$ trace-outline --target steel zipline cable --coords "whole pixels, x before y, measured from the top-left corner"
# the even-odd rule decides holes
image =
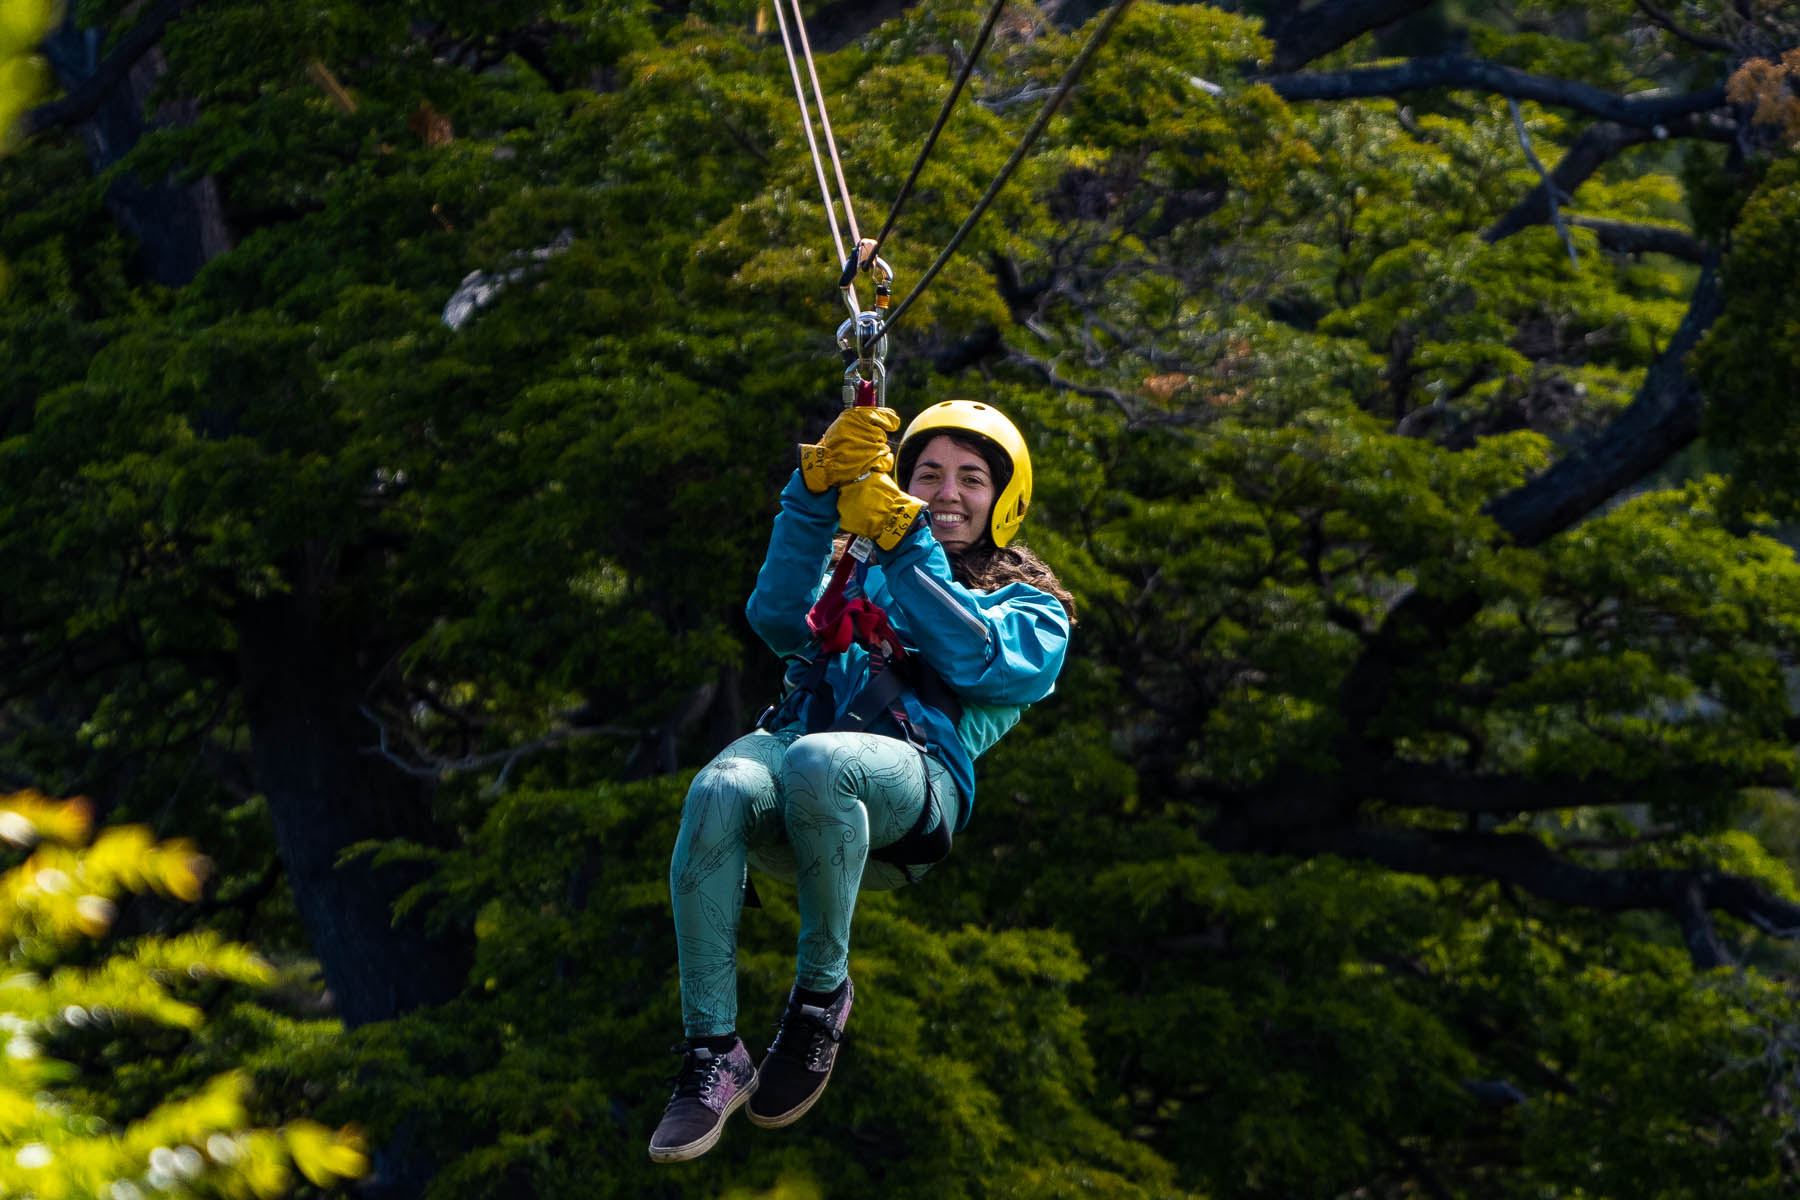
[[[851,252],[846,253],[818,147],[782,0],[775,0],[775,9],[809,147],[840,264],[848,264],[852,253],[862,262],[873,261],[875,251],[890,231],[997,21],[1005,0],[994,0],[969,55],[878,236],[864,249],[854,220],[847,187],[809,45],[798,0],[790,0],[804,58],[852,238]],[[871,343],[883,338],[947,263],[1031,149],[1090,62],[1130,6],[1133,0],[1115,0],[1011,155],[940,254],[903,299],[864,342]],[[854,320],[861,316],[855,296],[846,281],[846,297]],[[855,272],[846,265],[844,278],[847,282]]]
[[[1115,0],[1114,4],[1067,70],[1053,93],[1006,163],[943,250],[910,291],[881,324],[877,336],[885,337],[905,311],[909,308],[947,262],[1025,157],[1090,61],[1129,7],[1133,0]]]
[[[956,101],[971,75],[995,27],[1006,0],[994,0],[968,53],[960,72],[942,106],[934,124],[921,147],[910,171],[895,199],[880,232],[875,236],[873,253],[877,253],[891,231],[903,206],[908,198],[938,137],[945,126]]]

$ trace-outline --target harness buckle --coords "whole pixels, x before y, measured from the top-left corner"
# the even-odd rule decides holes
[[[930,749],[929,744],[917,725],[908,717],[902,705],[895,703],[890,709],[890,713],[904,734],[907,742],[922,754],[928,754]]]

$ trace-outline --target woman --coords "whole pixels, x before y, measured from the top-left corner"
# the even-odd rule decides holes
[[[857,890],[908,883],[948,852],[951,835],[967,824],[976,792],[972,762],[1015,723],[1026,706],[1051,693],[1072,628],[1072,602],[1051,571],[1025,547],[1009,545],[1029,505],[1032,481],[1028,450],[1014,425],[990,405],[958,400],[932,405],[907,427],[898,454],[899,488],[887,439],[900,423],[891,409],[848,408],[817,445],[801,446],[801,465],[787,485],[747,614],[760,637],[789,663],[787,699],[698,773],[687,795],[670,871],[687,1044],[674,1096],[649,1146],[655,1161],[693,1159],[713,1146],[730,1114],[747,1101],[751,1122],[770,1128],[790,1124],[810,1108],[828,1082],[852,1003],[847,943]],[[736,1030],[736,939],[748,865],[796,883],[801,924],[796,979],[772,1046],[757,1069]],[[839,531],[874,538],[877,548],[853,589],[883,611],[904,652],[892,661],[855,643],[833,654],[820,648],[807,622]]]

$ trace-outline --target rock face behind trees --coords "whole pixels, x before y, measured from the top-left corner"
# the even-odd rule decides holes
[[[784,1143],[737,1129],[678,1186],[643,1159],[678,1028],[663,872],[684,781],[778,686],[779,672],[740,617],[792,451],[837,405],[835,265],[780,48],[753,5],[414,6],[167,0],[73,8],[44,45],[62,91],[22,116],[23,142],[0,166],[7,408],[0,434],[0,561],[17,585],[0,608],[0,770],[203,843],[222,879],[196,914],[142,913],[145,925],[201,921],[318,971],[336,1030],[257,1008],[187,1054],[254,1060],[271,1103],[301,1093],[373,1134],[383,1195],[641,1195],[659,1188],[886,1194],[1773,1196],[1795,1185],[1794,737],[1800,570],[1779,535],[1794,515],[1800,354],[1785,291],[1800,265],[1794,133],[1798,30],[1777,6],[1549,5],[1483,16],[1420,0],[1134,7],[1029,162],[894,335],[892,396],[904,413],[953,395],[991,398],[1029,431],[1041,491],[1025,534],[1078,597],[1077,652],[1058,691],[983,761],[974,822],[945,869],[858,910],[858,1028],[836,1096]],[[864,227],[883,216],[969,47],[981,9],[952,1],[816,7],[813,44]],[[1010,10],[884,252],[907,289],[970,209],[1077,48],[1094,4]],[[796,927],[789,897],[745,918],[745,1027],[780,1002]],[[183,1060],[153,1048],[132,1070],[178,1088]]]

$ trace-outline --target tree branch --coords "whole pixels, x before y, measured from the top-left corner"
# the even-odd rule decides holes
[[[1702,50],[1736,56],[1739,50],[1729,41],[1695,33],[1679,26],[1669,14],[1645,0],[1637,0],[1637,6],[1653,23],[1681,40]]]
[[[1540,898],[1560,904],[1609,913],[1638,910],[1668,912],[1680,922],[1696,966],[1704,968],[1730,961],[1712,930],[1710,912],[1722,912],[1784,939],[1800,939],[1800,907],[1747,878],[1709,869],[1633,868],[1593,869],[1561,859],[1535,837],[1524,834],[1485,834],[1367,826],[1358,828],[1296,830],[1288,848],[1314,854],[1328,853],[1375,862],[1389,869],[1433,877],[1469,876],[1507,883]]]
[[[1694,966],[1703,970],[1732,963],[1732,959],[1719,940],[1707,906],[1707,897],[1698,877],[1691,877],[1679,888],[1674,905],[1674,914],[1682,929],[1684,942],[1687,946]]]
[[[359,706],[359,711],[378,731],[377,746],[363,748],[363,752],[381,757],[405,773],[416,778],[434,780],[450,774],[481,770],[498,764],[502,768],[488,790],[496,792],[502,789],[512,769],[522,757],[578,739],[596,735],[627,737],[641,737],[645,731],[635,728],[606,725],[564,727],[552,730],[540,738],[502,750],[450,759],[431,754],[415,743],[409,747],[412,757],[421,761],[414,763],[390,747],[390,727],[380,716],[365,706]]]
[[[1567,250],[1574,268],[1579,270],[1579,260],[1576,248],[1564,222],[1559,203],[1560,196],[1547,171],[1533,149],[1518,100],[1508,96],[1508,106],[1520,144],[1528,162],[1539,176],[1549,214],[1550,221]]]
[[[108,93],[122,82],[134,66],[159,43],[167,26],[176,17],[200,0],[164,0],[122,38],[112,54],[74,88],[58,99],[38,106],[28,111],[21,120],[20,129],[23,136],[29,137],[52,127],[81,122],[92,116]]]
[[[1572,196],[1578,186],[1610,159],[1629,147],[1660,138],[1657,129],[1625,126],[1606,121],[1586,128],[1576,139],[1557,166],[1550,171],[1547,183],[1542,183],[1480,234],[1485,242],[1496,242],[1529,226],[1545,223],[1549,219],[1551,187],[1561,196]],[[1736,136],[1735,122],[1717,114],[1687,116],[1663,126],[1662,134],[1731,142]]]
[[[1134,419],[1140,415],[1140,405],[1122,391],[1102,386],[1077,383],[1058,374],[1054,364],[1012,349],[1007,355],[1005,361],[1029,369],[1054,387],[1092,398],[1110,401],[1129,419]]]
[[[1686,375],[1686,357],[1721,312],[1723,303],[1717,279],[1717,252],[1708,258],[1686,315],[1667,348],[1651,367],[1633,402],[1601,432],[1528,483],[1497,499],[1488,510],[1516,545],[1535,546],[1568,527],[1627,486],[1643,478],[1698,435],[1704,396]]]
[[[1259,78],[1287,100],[1331,100],[1400,95],[1422,90],[1448,87],[1487,92],[1580,112],[1618,124],[1650,129],[1681,117],[1722,107],[1726,101],[1723,87],[1683,94],[1649,94],[1629,99],[1582,82],[1537,76],[1487,60],[1455,55],[1415,58],[1394,66],[1270,75]]]
[[[1339,48],[1366,32],[1384,27],[1432,6],[1437,0],[1323,0],[1303,10],[1298,4],[1285,4],[1265,23],[1264,34],[1277,45],[1272,65],[1276,72],[1290,72]]]
[[[1529,547],[1541,544],[1659,466],[1697,436],[1704,397],[1686,374],[1686,357],[1722,310],[1715,251],[1704,267],[1688,311],[1663,355],[1652,366],[1632,403],[1594,437],[1535,478],[1491,502],[1487,510],[1514,544]],[[1435,649],[1450,632],[1475,617],[1483,603],[1474,592],[1446,595],[1416,589],[1394,607],[1346,675],[1342,690],[1349,719],[1337,742],[1338,762],[1349,771],[1385,757],[1383,749],[1369,740],[1370,723],[1384,710],[1398,666]]]
[[[1655,225],[1565,214],[1564,219],[1568,224],[1593,231],[1604,248],[1619,253],[1661,253],[1697,264],[1704,264],[1711,250],[1709,246],[1680,227]]]

